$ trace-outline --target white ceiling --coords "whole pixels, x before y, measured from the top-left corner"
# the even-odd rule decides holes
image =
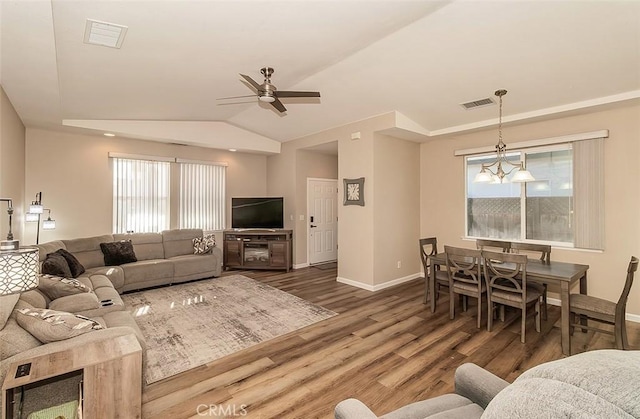
[[[580,112],[640,98],[640,1],[418,1],[414,0],[272,1],[213,0],[183,1],[1,0],[0,82],[26,126],[57,129],[110,130],[124,136],[225,148],[241,143],[246,151],[273,152],[277,143],[395,110],[414,124],[420,140],[496,124],[497,106],[467,111],[458,104],[491,96],[496,89],[506,88],[504,121],[550,118],[565,112]],[[261,83],[260,67],[274,66],[272,81],[280,90],[320,90],[321,100],[282,99],[289,112],[282,115],[256,100],[252,103],[219,106],[215,98],[251,94],[237,73],[247,74]],[[121,49],[83,44],[86,18],[128,26],[128,31]]]

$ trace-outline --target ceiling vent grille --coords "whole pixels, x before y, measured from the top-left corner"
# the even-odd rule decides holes
[[[479,107],[483,107],[495,104],[495,102],[490,98],[484,98],[482,99],[476,100],[465,103],[462,103],[461,106],[467,110],[472,109],[478,108]]]
[[[90,44],[110,47],[115,48],[120,48],[122,44],[128,28],[127,26],[87,19],[84,37],[84,42]]]

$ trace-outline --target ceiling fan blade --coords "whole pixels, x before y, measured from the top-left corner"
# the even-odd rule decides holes
[[[238,96],[226,97],[218,98],[215,100],[237,99],[235,98],[257,97],[256,96],[254,93],[253,95],[248,95]]]
[[[220,106],[233,105],[249,103],[256,103],[256,101],[241,101],[239,102],[221,103],[217,103],[216,106]]]
[[[242,74],[239,75],[244,78],[255,90],[259,90],[261,86],[250,77],[246,75]]]
[[[320,93],[319,92],[297,91],[276,91],[275,93],[277,97],[283,98],[296,97],[320,97]]]
[[[271,102],[270,104],[281,113],[286,112],[286,109],[282,103],[276,97],[275,101]]]

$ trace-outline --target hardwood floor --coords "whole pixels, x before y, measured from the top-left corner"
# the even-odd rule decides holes
[[[263,343],[143,388],[143,418],[245,417],[250,418],[333,418],[333,409],[338,402],[350,397],[358,398],[380,415],[412,402],[452,391],[454,371],[461,363],[474,362],[511,382],[524,371],[538,364],[563,357],[560,348],[559,307],[549,307],[548,321],[543,321],[541,333],[536,333],[532,318],[527,325],[527,344],[520,344],[518,319],[513,312],[504,323],[497,321],[491,334],[486,331],[486,317],[482,329],[477,329],[473,299],[469,311],[462,313],[456,307],[456,320],[449,320],[448,301],[446,297],[439,300],[436,312],[432,314],[422,302],[423,283],[421,279],[374,293],[335,282],[336,270],[322,270],[311,267],[286,273],[269,271],[230,271],[222,275],[243,274],[337,312],[338,316],[270,341]],[[575,332],[572,353],[614,347],[612,335]],[[630,343],[637,345],[640,340],[640,325],[628,322]]]

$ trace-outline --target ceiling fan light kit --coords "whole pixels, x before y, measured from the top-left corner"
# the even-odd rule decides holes
[[[268,103],[281,113],[286,112],[286,109],[279,98],[289,98],[320,97],[320,92],[300,91],[278,91],[276,87],[271,82],[271,76],[274,72],[273,67],[265,67],[260,70],[264,77],[264,82],[260,85],[248,75],[240,74],[241,77],[258,93],[255,95],[220,98],[217,100],[233,99],[243,97],[251,97],[256,96],[260,102]]]

